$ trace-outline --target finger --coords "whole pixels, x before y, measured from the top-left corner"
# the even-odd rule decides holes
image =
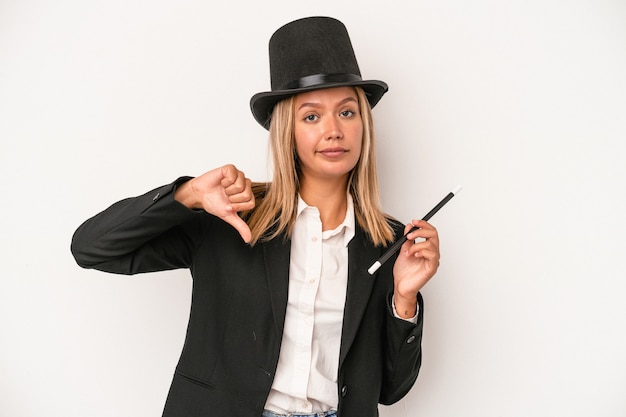
[[[432,240],[438,241],[438,234],[436,230],[430,230],[420,229],[410,233],[407,235],[407,239],[413,241],[417,239]]]
[[[422,253],[429,252],[439,255],[439,247],[438,242],[431,239],[428,240],[421,241],[414,243],[408,241],[404,249],[404,253],[408,256],[414,256],[416,255],[423,256]]]
[[[232,196],[228,196],[228,201],[230,205],[240,205],[242,206],[251,204],[253,207],[255,201],[254,196],[246,193],[241,193],[243,194],[237,194]],[[236,210],[239,211],[241,210]]]
[[[439,256],[435,253],[428,251],[421,252],[417,252],[414,256],[418,261],[423,261],[423,266],[425,267],[424,271],[432,271],[433,273],[439,268],[440,264],[440,260]]]
[[[224,216],[224,220],[235,228],[246,243],[249,243],[251,239],[251,232],[249,226],[236,214]]]
[[[431,224],[424,220],[419,220],[415,219],[411,221],[412,226],[413,226],[424,229],[436,229]]]
[[[226,192],[229,202],[234,203],[241,203],[254,202],[254,194],[252,190],[252,185],[251,180],[245,178],[244,186],[242,190],[238,192],[234,188],[230,190],[226,190]]]
[[[233,203],[227,206],[227,210],[230,211],[235,212],[239,212],[251,210],[255,207],[255,202],[253,199],[252,201],[248,201],[239,203]]]
[[[404,231],[404,235],[412,229],[420,230],[424,229],[425,230],[437,230],[432,225],[427,222],[423,220],[417,220],[413,219],[412,222],[406,225]]]
[[[431,239],[431,238],[438,239],[438,232],[436,228],[427,222],[423,220],[413,220],[413,222],[407,226],[407,230],[414,227],[419,228],[407,235],[407,239],[413,240],[418,238]]]
[[[414,251],[410,251],[407,256],[410,257],[421,258],[428,261],[438,262],[440,258],[439,251],[429,248],[421,248],[423,249],[418,249]]]
[[[229,186],[235,182],[240,172],[235,166],[231,164],[226,164],[221,169],[222,180],[221,178],[221,185],[225,188]]]
[[[254,200],[254,195],[252,189],[252,184],[251,180],[247,178],[241,172],[235,181],[235,182],[228,186],[223,189],[229,201],[233,203],[239,203],[246,202]]]
[[[224,187],[225,193],[229,196],[240,193],[244,191],[246,187],[247,179],[242,172],[239,172],[233,180],[229,179],[224,179],[222,182],[222,186]]]

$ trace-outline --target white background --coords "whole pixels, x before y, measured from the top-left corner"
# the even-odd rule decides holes
[[[251,117],[247,101],[254,93],[269,90],[267,41],[275,29],[292,19],[313,15],[336,16],[348,26],[364,77],[389,82],[390,91],[375,110],[383,201],[387,211],[404,221],[421,216],[458,183],[465,189],[431,220],[441,232],[443,266],[425,289],[424,362],[419,380],[404,401],[380,409],[383,417],[439,417],[626,416],[626,220],[626,3],[620,0],[428,1],[215,2],[194,0],[0,0],[0,171],[2,187],[0,229],[2,268],[0,286],[0,417],[160,416],[186,329],[191,285],[187,270],[124,278],[78,268],[69,253],[70,235],[82,221],[121,198],[142,193],[184,175],[197,175],[225,163],[234,163],[256,181],[268,179],[266,133]]]

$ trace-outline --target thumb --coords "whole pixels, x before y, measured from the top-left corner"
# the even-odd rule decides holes
[[[251,240],[251,232],[249,227],[247,224],[237,213],[234,212],[226,216],[222,219],[234,227],[238,232],[244,241],[244,242],[249,243]]]

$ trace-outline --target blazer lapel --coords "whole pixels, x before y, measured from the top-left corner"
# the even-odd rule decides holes
[[[371,293],[375,278],[367,272],[368,267],[381,255],[381,248],[373,245],[363,230],[357,223],[354,237],[348,246],[348,282],[341,343],[339,365],[340,368],[354,340]]]
[[[288,296],[289,274],[290,251],[291,240],[286,240],[279,236],[264,244],[263,245],[263,252],[266,276],[270,293],[270,299],[277,333],[282,339]]]

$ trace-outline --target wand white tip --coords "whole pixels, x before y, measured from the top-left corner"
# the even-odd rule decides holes
[[[372,275],[380,268],[381,264],[379,261],[377,261],[368,269],[368,273],[371,275]]]
[[[463,187],[462,185],[458,185],[455,189],[452,190],[452,194],[455,195],[459,193],[461,191]]]

